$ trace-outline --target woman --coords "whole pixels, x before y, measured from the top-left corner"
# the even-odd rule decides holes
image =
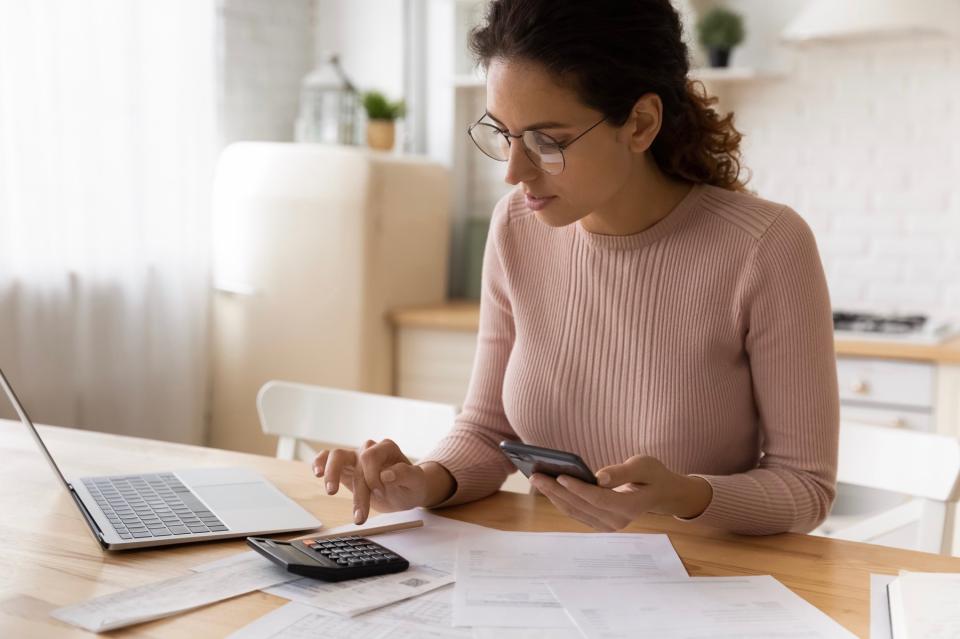
[[[801,217],[790,208],[748,194],[740,177],[739,141],[731,116],[719,117],[701,87],[687,80],[688,61],[678,16],[668,0],[561,2],[553,0],[493,0],[485,23],[471,34],[471,48],[487,71],[486,113],[469,131],[481,151],[506,163],[506,182],[517,187],[494,207],[484,260],[478,351],[466,402],[451,432],[426,459],[413,466],[392,441],[369,442],[360,450],[322,451],[313,465],[332,495],[342,482],[354,492],[356,522],[365,521],[371,504],[378,511],[450,505],[478,499],[495,492],[513,468],[497,447],[505,438],[578,453],[597,474],[597,487],[568,477],[533,476],[531,483],[563,512],[601,531],[620,529],[645,512],[663,513],[750,535],[811,530],[824,519],[834,500],[839,414],[830,302],[814,238]]]

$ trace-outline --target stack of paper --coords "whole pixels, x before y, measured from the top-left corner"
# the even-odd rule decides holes
[[[924,573],[901,571],[899,576],[888,584],[890,620],[893,639],[912,639],[932,637],[960,637],[960,573]]]

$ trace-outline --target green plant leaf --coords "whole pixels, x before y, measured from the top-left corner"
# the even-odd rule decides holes
[[[742,16],[735,12],[719,7],[710,10],[699,19],[696,26],[700,43],[707,48],[731,49],[742,42],[745,36],[745,30]]]
[[[405,115],[405,104],[403,100],[391,102],[380,91],[367,91],[362,96],[362,104],[367,114],[368,119],[375,120],[395,120]]]

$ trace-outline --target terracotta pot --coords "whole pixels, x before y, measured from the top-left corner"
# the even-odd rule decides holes
[[[367,144],[372,149],[388,151],[393,149],[395,141],[395,122],[392,120],[370,120],[367,124]]]

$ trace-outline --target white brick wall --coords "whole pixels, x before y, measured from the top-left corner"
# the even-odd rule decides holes
[[[910,39],[873,43],[848,43],[810,46],[796,51],[794,69],[780,80],[745,85],[722,92],[723,106],[735,110],[738,125],[745,134],[745,163],[755,172],[751,187],[764,197],[789,203],[809,221],[817,236],[835,307],[904,311],[960,312],[960,151],[960,43]]]
[[[221,142],[225,144],[240,140],[261,140],[292,141],[296,115],[298,110],[300,81],[314,65],[314,0],[219,0],[219,45]]]

